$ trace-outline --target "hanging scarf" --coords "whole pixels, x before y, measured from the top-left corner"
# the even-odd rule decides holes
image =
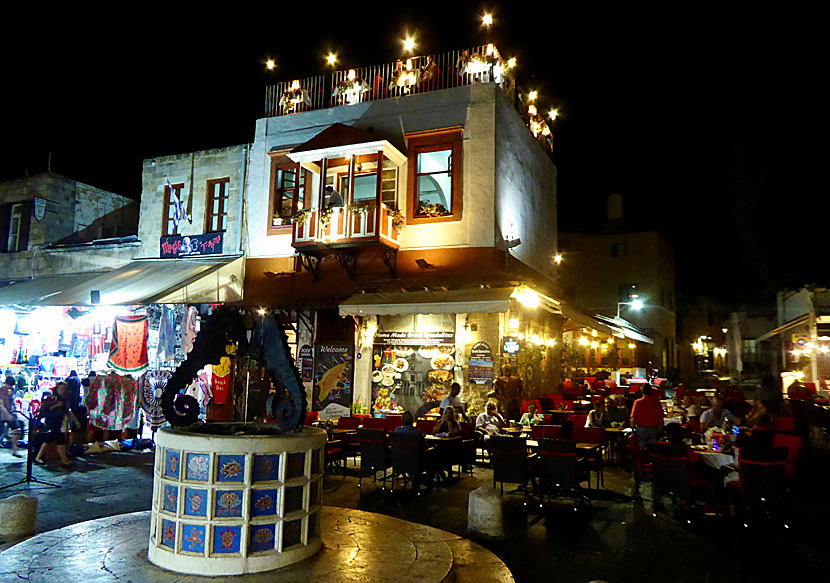
[[[159,331],[159,340],[157,352],[159,361],[163,363],[174,359],[176,339],[175,328],[175,311],[163,305],[160,322]]]
[[[140,377],[138,382],[139,386],[139,402],[141,407],[147,416],[152,428],[157,428],[163,424],[165,420],[160,401],[162,390],[171,376],[171,373],[167,371],[148,371]]]
[[[182,349],[186,355],[192,351],[197,332],[196,328],[198,312],[193,306],[188,306],[183,320],[182,331],[183,335],[182,342]]]
[[[132,316],[116,316],[113,328],[113,335],[109,357],[108,366],[122,372],[135,373],[143,371],[148,365],[148,321],[146,315],[136,315]]]

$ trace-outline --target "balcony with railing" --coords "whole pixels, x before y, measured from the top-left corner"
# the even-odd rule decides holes
[[[504,60],[495,45],[489,44],[471,48],[430,55],[404,58],[383,64],[338,71],[329,74],[276,83],[266,87],[265,117],[282,116],[346,105],[350,105],[484,83],[496,83],[517,109],[533,135],[549,153],[553,144],[549,126],[533,104],[517,88],[513,72],[515,65],[514,59]]]

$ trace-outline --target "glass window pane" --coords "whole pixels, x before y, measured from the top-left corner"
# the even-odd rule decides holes
[[[282,187],[287,188],[293,188],[295,185],[296,177],[296,173],[294,169],[287,169],[282,171]]]
[[[451,149],[431,152],[420,153],[418,156],[418,174],[440,172],[448,172],[450,168]]]
[[[374,200],[376,196],[377,181],[375,174],[368,174],[366,175],[355,176],[354,181],[354,192],[353,201]]]
[[[419,205],[442,205],[445,209],[439,211],[443,213],[448,212],[452,209],[451,192],[451,180],[448,174],[437,174],[433,175],[418,176],[418,201]]]
[[[212,209],[212,213],[214,213],[214,214],[219,212],[219,200],[217,199],[213,199]]]

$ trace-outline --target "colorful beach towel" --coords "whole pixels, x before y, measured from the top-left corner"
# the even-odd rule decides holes
[[[148,321],[146,315],[135,315],[131,316],[116,316],[113,328],[113,335],[108,363],[108,366],[122,372],[129,373],[141,372],[148,367]]]

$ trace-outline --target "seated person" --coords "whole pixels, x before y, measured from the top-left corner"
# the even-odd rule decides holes
[[[698,404],[693,396],[688,394],[683,397],[682,403],[682,407],[685,412],[685,415],[689,418],[699,418],[703,411],[700,405]]]
[[[464,407],[458,395],[461,393],[461,387],[458,382],[453,382],[450,388],[450,394],[441,401],[439,408],[439,413],[443,414],[444,410],[449,406],[453,407],[456,413],[462,416],[466,421],[466,416],[464,412]]]
[[[502,428],[506,426],[506,424],[503,418],[497,411],[496,403],[489,401],[486,406],[486,411],[479,414],[476,420],[476,429],[481,430],[490,435],[498,434],[502,432]]]
[[[620,426],[624,425],[628,419],[628,414],[624,406],[620,406],[620,402],[625,400],[623,395],[610,395],[606,402],[606,411],[605,416],[609,426],[616,423]]]
[[[410,435],[415,435],[423,437],[423,433],[418,428],[414,426],[414,415],[408,410],[403,412],[401,420],[403,424],[394,428],[393,432],[397,434]]]
[[[457,421],[455,411],[453,406],[447,406],[443,412],[443,416],[435,423],[433,430],[433,435],[441,435],[451,437],[461,436],[462,430],[459,422]]]
[[[756,427],[759,423],[759,418],[763,415],[769,415],[768,405],[764,400],[757,398],[753,399],[751,410],[747,414],[744,421],[745,425],[749,427]]]
[[[715,396],[712,401],[712,408],[703,412],[700,419],[701,425],[701,432],[713,427],[723,428],[725,423],[728,423],[730,427],[734,424],[735,420],[731,413],[724,408],[724,404],[722,398]]]
[[[520,424],[524,426],[532,426],[544,423],[544,416],[537,412],[537,406],[535,402],[531,401],[528,405],[528,411],[522,415],[520,420]]]
[[[586,419],[584,427],[589,428],[599,428],[609,426],[610,422],[607,418],[607,414],[604,400],[600,400],[595,403],[594,409],[590,411]]]

